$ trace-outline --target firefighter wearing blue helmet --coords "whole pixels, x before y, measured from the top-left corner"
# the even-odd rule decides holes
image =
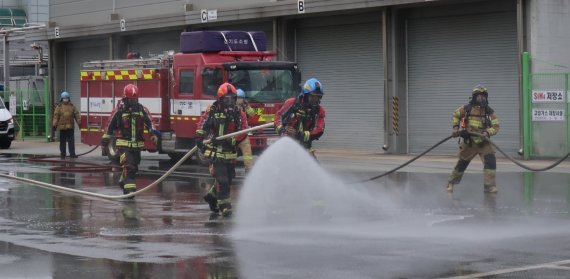
[[[78,158],[75,152],[74,137],[74,123],[75,121],[79,127],[80,125],[80,114],[79,112],[70,101],[70,95],[66,90],[61,93],[60,103],[56,107],[54,112],[52,124],[54,131],[59,129],[60,149],[60,155],[61,159],[65,159],[66,155],[66,145],[68,145],[70,158]]]
[[[250,171],[253,165],[253,158],[251,145],[249,136],[246,136],[238,145],[242,155],[245,171],[247,173]],[[236,105],[239,109],[245,113],[247,118],[248,122],[251,122],[253,118],[256,114],[254,110],[248,103],[246,99],[246,94],[244,90],[237,88],[237,96]]]
[[[324,107],[320,105],[321,100],[324,94],[324,87],[320,81],[315,78],[311,78],[304,83],[301,94],[296,98],[292,98],[288,99],[276,114],[274,123],[278,134],[282,135],[286,135],[295,139],[303,146],[315,157],[315,151],[312,147],[312,142],[319,139],[323,135],[325,126],[325,111]]]

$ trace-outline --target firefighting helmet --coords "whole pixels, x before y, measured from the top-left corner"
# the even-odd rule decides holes
[[[125,86],[123,90],[123,98],[128,98],[133,99],[138,98],[139,94],[139,92],[138,87],[134,84],[129,84]]]
[[[63,91],[61,94],[61,99],[70,98],[70,94],[66,91]]]
[[[237,97],[241,98],[245,98],[246,96],[245,92],[241,89],[237,89]]]
[[[307,80],[303,86],[303,95],[312,94],[323,95],[324,93],[324,88],[322,84],[315,78],[310,78],[312,79]]]
[[[219,86],[217,93],[218,100],[223,98],[227,95],[229,94],[233,94],[235,96],[237,93],[237,91],[235,87],[231,84],[226,82]]]
[[[478,94],[484,94],[488,95],[488,91],[487,90],[484,86],[480,85],[477,85],[472,91],[472,95],[474,96]]]

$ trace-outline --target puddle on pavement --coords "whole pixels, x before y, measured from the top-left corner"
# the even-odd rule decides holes
[[[568,218],[570,205],[570,175],[559,173],[498,173],[497,181],[500,192],[495,195],[483,194],[481,171],[475,169],[465,175],[452,197],[445,192],[447,174],[399,172],[374,182],[360,185],[344,185],[343,179],[327,172],[302,149],[287,138],[276,143],[261,156],[242,186],[232,188],[236,214],[231,232],[226,225],[206,225],[209,212],[201,198],[213,181],[210,177],[168,179],[152,190],[139,196],[132,202],[107,202],[59,193],[7,180],[0,179],[0,241],[13,248],[46,251],[55,255],[58,262],[77,262],[84,258],[104,258],[98,267],[112,273],[124,269],[133,273],[133,264],[148,265],[149,272],[162,271],[164,264],[183,268],[180,274],[192,275],[194,265],[201,266],[206,273],[217,269],[231,277],[240,269],[244,279],[260,266],[254,262],[266,263],[268,250],[287,248],[274,255],[287,257],[288,249],[302,248],[306,255],[322,255],[315,251],[324,247],[324,253],[331,252],[330,247],[373,242],[388,246],[387,251],[396,251],[408,241],[413,242],[419,251],[426,250],[443,240],[448,243],[478,243],[508,238],[547,235],[570,230],[568,223],[558,221]],[[50,163],[41,168],[30,166],[20,158],[0,158],[0,163],[16,175],[53,184],[110,195],[119,194],[118,173],[77,173],[49,171]],[[158,175],[139,175],[137,182],[139,189],[153,182]],[[188,166],[186,172],[203,172],[203,166]],[[249,246],[253,242],[267,246],[253,252]],[[493,234],[480,234],[487,229]],[[167,162],[157,169],[167,168]]]

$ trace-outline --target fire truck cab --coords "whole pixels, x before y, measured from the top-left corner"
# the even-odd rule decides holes
[[[112,115],[120,104],[124,86],[131,83],[136,84],[140,92],[139,102],[148,109],[161,135],[157,146],[147,139],[151,136],[145,130],[145,150],[167,154],[176,161],[195,145],[195,134],[200,116],[216,99],[217,87],[224,82],[229,82],[245,91],[247,101],[257,114],[247,120],[251,127],[274,121],[275,114],[285,100],[299,94],[301,77],[295,62],[271,61],[277,53],[265,51],[265,35],[261,32],[225,31],[198,31],[181,33],[181,52],[175,54],[171,52],[154,58],[93,61],[83,63],[81,70],[81,142],[91,145],[98,145]],[[276,140],[277,136],[272,128],[254,131],[250,136],[253,152],[258,153]],[[105,153],[112,160],[117,160],[117,150],[112,139]]]

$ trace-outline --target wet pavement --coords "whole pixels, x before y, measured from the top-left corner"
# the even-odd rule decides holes
[[[570,278],[569,232],[570,228],[570,173],[567,165],[542,173],[524,172],[503,159],[499,165],[497,182],[501,191],[497,194],[483,194],[481,164],[474,161],[453,195],[448,195],[444,188],[448,173],[454,165],[454,157],[429,157],[387,177],[363,184],[342,185],[343,196],[335,197],[342,206],[338,208],[328,201],[328,215],[306,214],[307,222],[294,222],[281,211],[262,209],[265,220],[261,226],[240,223],[240,219],[211,221],[208,206],[200,199],[212,182],[203,166],[185,165],[178,172],[203,175],[170,177],[153,189],[127,201],[108,201],[61,193],[0,177],[0,278],[168,278],[448,278]],[[26,156],[4,153],[0,157],[1,172],[76,189],[110,195],[122,194],[117,185],[119,174],[112,171],[87,172],[52,170],[59,163],[29,160]],[[320,159],[323,173],[331,173],[332,181],[352,181],[373,176],[406,161],[406,156],[375,157],[370,155],[339,155],[324,152]],[[141,170],[166,170],[172,165],[164,155],[145,154]],[[277,184],[290,178],[270,176],[261,183],[254,171],[245,183]],[[104,165],[108,162],[95,153],[73,161]],[[140,189],[158,179],[156,174],[139,175],[137,184]],[[238,181],[232,188],[234,203],[251,201],[240,198],[243,181]],[[294,196],[298,209],[303,207],[303,197]]]

